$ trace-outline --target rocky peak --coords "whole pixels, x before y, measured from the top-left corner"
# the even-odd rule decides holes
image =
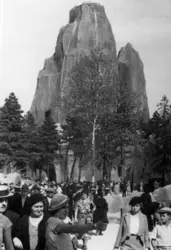
[[[96,13],[103,16],[103,13],[105,13],[104,7],[98,3],[84,3],[80,5],[75,7],[74,8],[70,10],[69,17],[69,23],[72,23],[76,21],[80,21],[82,18],[86,17],[86,18],[91,15],[91,14],[95,12]],[[104,16],[105,18],[105,15]]]
[[[75,64],[79,61],[80,57],[84,55],[89,55],[91,51],[97,47],[103,48],[105,54],[112,56],[117,71],[117,61],[115,40],[112,31],[111,26],[105,12],[104,7],[96,3],[85,3],[72,9],[69,14],[69,22],[66,26],[61,28],[57,40],[54,55],[45,60],[44,68],[39,72],[36,90],[32,104],[31,111],[34,116],[37,123],[40,124],[44,119],[44,115],[45,111],[51,109],[52,115],[55,122],[64,123],[65,117],[59,104],[59,99],[64,95],[64,91],[66,84],[66,72],[70,72]]]
[[[149,114],[148,101],[146,91],[146,84],[144,72],[144,67],[142,62],[138,53],[129,42],[126,46],[121,48],[118,55],[118,64],[119,74],[121,81],[122,82],[126,83],[128,87],[132,92],[136,93],[138,101],[137,105],[138,105],[139,109],[143,114],[143,118],[144,122],[147,122],[149,118]]]

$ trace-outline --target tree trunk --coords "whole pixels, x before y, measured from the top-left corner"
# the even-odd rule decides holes
[[[94,184],[95,180],[96,164],[96,148],[95,141],[96,131],[96,127],[97,115],[94,119],[93,125],[92,140],[92,181]]]
[[[39,181],[42,181],[42,168],[40,168],[39,171]]]
[[[70,183],[73,179],[73,175],[76,161],[77,158],[74,154],[74,158],[73,163],[71,168],[70,179]]]
[[[67,182],[68,178],[68,157],[69,147],[68,145],[66,151],[65,155],[64,168],[64,181]]]
[[[133,191],[134,187],[134,165],[132,169],[131,183],[131,193]]]
[[[165,171],[163,166],[162,179],[162,187],[164,187],[165,183]]]
[[[111,179],[111,159],[107,159],[109,160],[106,159],[106,181],[109,182]]]
[[[111,179],[111,164],[108,168],[108,180],[110,183]]]
[[[82,157],[84,156],[81,156],[80,159],[79,168],[79,172],[78,181],[79,183],[81,179],[82,165]]]
[[[104,143],[104,149],[103,164],[102,170],[103,174],[103,181],[106,180],[107,170],[107,156],[105,155],[106,151],[106,149],[107,143]],[[108,142],[108,139],[106,135],[106,142]]]
[[[120,162],[118,170],[118,174],[120,178],[122,175],[123,159],[123,145],[121,141],[120,148],[120,152],[121,154],[120,155],[121,159],[120,157]],[[121,140],[122,140],[122,139],[121,138]]]
[[[106,157],[104,155],[103,160],[103,181],[105,181],[106,177]]]
[[[162,173],[162,186],[166,185],[165,184],[165,174],[166,160],[166,156],[164,153],[163,160]]]
[[[52,164],[51,163],[50,167],[49,171],[50,169],[49,174],[49,180],[51,181],[55,181],[56,183],[56,170],[54,165]]]

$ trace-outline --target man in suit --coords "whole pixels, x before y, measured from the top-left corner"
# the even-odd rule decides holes
[[[45,196],[43,200],[44,206],[44,211],[45,213],[49,213],[49,207],[52,199],[55,193],[55,189],[51,187],[47,187],[49,188],[45,189],[46,194],[46,198]]]
[[[9,209],[16,213],[20,215],[20,217],[24,216],[24,215],[28,214],[29,207],[28,200],[29,199],[28,194],[28,187],[25,183],[21,188],[21,193],[17,192],[15,192],[15,193],[11,199],[9,201]]]
[[[137,250],[149,249],[149,239],[148,224],[147,219],[145,215],[141,213],[140,208],[141,210],[141,198],[139,197],[133,197],[130,202],[129,204],[131,207],[131,211],[123,215],[115,244],[114,249],[118,249],[120,247],[121,250]]]

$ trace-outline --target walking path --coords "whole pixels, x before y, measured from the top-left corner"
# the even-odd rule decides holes
[[[120,213],[109,213],[108,215],[109,223],[107,229],[103,234],[103,236],[92,236],[92,237],[88,242],[88,250],[113,250],[114,245],[116,238],[119,226],[119,223]]]

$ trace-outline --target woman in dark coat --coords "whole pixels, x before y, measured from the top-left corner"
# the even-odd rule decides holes
[[[46,223],[49,218],[49,216],[48,215],[44,213],[44,208],[43,197],[39,194],[34,194],[29,198],[30,211],[29,215],[26,215],[21,218],[17,224],[15,228],[14,235],[14,240],[13,238],[14,245],[17,249],[30,250],[44,250],[46,242],[45,241],[45,237]]]
[[[107,211],[108,213],[108,205],[107,201],[103,197],[103,193],[102,189],[99,189],[96,197],[94,201],[95,207],[96,205],[96,210],[94,211],[93,218],[93,223],[98,223],[96,222],[102,221],[104,223],[108,224]],[[100,235],[102,235],[102,232],[100,231],[96,232]]]

